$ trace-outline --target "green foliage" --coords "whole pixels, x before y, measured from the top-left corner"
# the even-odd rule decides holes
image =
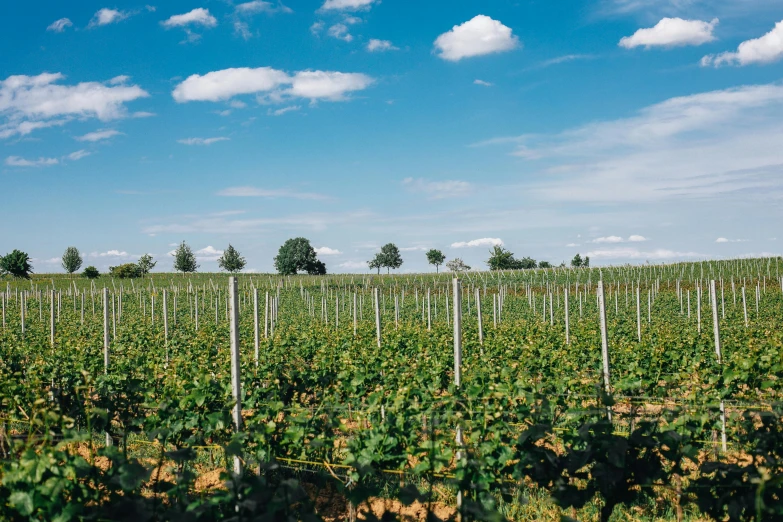
[[[156,266],[157,262],[153,261],[153,257],[149,254],[145,254],[140,257],[138,264],[142,276],[146,275]]]
[[[550,262],[546,261],[542,261],[538,263],[538,268],[544,269],[553,268],[553,266]],[[522,258],[524,263],[526,259],[530,259],[528,258]]]
[[[231,273],[239,273],[246,265],[246,261],[234,247],[230,243],[228,247],[217,261],[220,268]]]
[[[491,270],[508,270],[535,269],[537,265],[536,261],[530,257],[526,257],[521,259],[516,259],[512,252],[498,245],[494,247],[490,252],[490,257],[486,262]]]
[[[5,274],[9,274],[16,278],[26,279],[30,279],[33,269],[32,265],[30,263],[30,258],[27,253],[15,249],[15,250],[4,256],[0,257],[0,275]]]
[[[142,273],[140,268],[138,264],[134,263],[127,263],[114,267],[110,267],[110,272],[111,276],[116,277],[122,279],[129,279],[138,278],[142,277]]]
[[[446,263],[446,268],[453,272],[457,272],[457,273],[471,270],[471,267],[465,263],[461,258],[456,258]]]
[[[379,275],[381,269],[383,265],[383,258],[381,253],[377,253],[373,258],[367,262],[370,269],[376,269]]]
[[[589,264],[590,260],[588,256],[585,256],[583,259],[579,253],[577,253],[571,261],[571,266],[575,268],[579,268],[581,267],[585,268],[589,268]]]
[[[387,273],[389,273],[390,269],[397,269],[404,263],[397,245],[392,243],[388,243],[382,247],[380,252],[377,257],[381,267],[387,267]]]
[[[309,240],[302,237],[287,239],[280,248],[277,255],[274,259],[274,265],[280,275],[294,275],[300,272],[305,272],[311,275],[326,274],[326,268],[324,264],[317,259],[316,253]]]
[[[72,274],[80,269],[82,265],[83,261],[82,257],[79,251],[76,247],[68,247],[64,253],[62,257],[62,266],[68,274]]]
[[[197,263],[196,258],[190,246],[183,240],[181,243],[173,253],[174,261],[173,265],[175,270],[184,274],[187,273],[195,273],[199,267]]]
[[[100,272],[99,271],[96,267],[92,266],[89,266],[84,269],[82,276],[88,279],[95,279],[99,277],[100,276]]]
[[[429,264],[436,265],[436,272],[438,272],[438,267],[445,262],[446,257],[442,251],[435,249],[431,249],[425,253]]]

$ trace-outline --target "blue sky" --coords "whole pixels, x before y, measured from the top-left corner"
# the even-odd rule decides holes
[[[0,196],[7,225],[0,229],[0,253],[19,247],[35,258],[35,272],[61,271],[57,257],[71,244],[101,269],[153,252],[163,270],[171,268],[171,246],[185,239],[199,254],[202,270],[217,270],[216,257],[230,242],[245,255],[252,271],[270,271],[277,249],[287,237],[307,236],[332,272],[367,272],[365,263],[383,243],[394,242],[403,250],[403,271],[428,271],[423,250],[435,247],[480,269],[491,245],[501,243],[518,255],[558,263],[580,252],[601,265],[780,254],[783,183],[783,0],[428,1],[357,0],[277,1],[177,0],[158,3],[53,1],[5,3],[0,21]]]

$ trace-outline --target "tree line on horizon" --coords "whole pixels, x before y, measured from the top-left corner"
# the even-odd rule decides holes
[[[273,259],[275,268],[280,275],[295,275],[301,273],[313,275],[325,275],[327,271],[325,263],[318,259],[316,251],[305,237],[287,239]],[[511,251],[496,245],[491,251],[486,263],[490,270],[517,270],[555,267],[545,260],[540,262],[528,257],[517,259]],[[33,269],[29,255],[16,249],[4,256],[0,256],[0,276],[8,275],[18,278],[30,279]],[[403,262],[400,250],[394,243],[386,243],[367,264],[369,269],[376,269],[379,275],[382,268],[386,268],[388,273],[401,267]],[[140,278],[148,274],[157,264],[152,255],[146,253],[135,263],[127,263],[110,267],[109,275],[120,278]],[[174,258],[173,269],[183,274],[196,272],[200,266],[192,248],[183,240],[171,254]],[[441,264],[451,271],[458,273],[472,269],[459,257],[446,262],[446,255],[439,249],[430,249],[424,253],[428,263],[435,266],[437,273]],[[233,274],[243,270],[247,264],[246,259],[230,244],[217,261],[219,268]],[[68,246],[62,257],[62,268],[71,276],[83,266],[83,256],[76,247]],[[570,266],[576,268],[589,267],[590,259],[577,253],[571,261]],[[81,274],[85,278],[94,279],[102,275],[95,266],[87,266]],[[565,261],[558,267],[566,267]]]

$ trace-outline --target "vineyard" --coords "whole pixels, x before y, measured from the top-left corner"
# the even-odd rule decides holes
[[[777,258],[631,267],[530,270],[419,275],[241,276],[153,274],[138,280],[44,276],[3,282],[0,340],[0,519],[5,520],[602,520],[783,520],[783,260]]]

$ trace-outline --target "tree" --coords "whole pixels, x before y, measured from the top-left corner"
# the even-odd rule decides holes
[[[140,257],[138,264],[142,277],[147,274],[156,266],[157,262],[153,261],[153,257],[149,254],[145,254]]]
[[[589,268],[589,257],[585,256],[583,259],[578,252],[574,257],[571,262],[571,266],[577,268],[582,267]]]
[[[79,251],[76,247],[68,247],[65,251],[62,257],[62,266],[68,274],[72,274],[81,268],[83,261],[82,257]]]
[[[377,273],[379,274],[382,266],[382,257],[381,253],[377,253],[375,257],[372,260],[368,261],[368,265],[370,269],[377,269]]]
[[[185,241],[183,241],[171,255],[175,258],[174,263],[174,269],[184,274],[195,272],[199,267],[196,261],[196,259],[189,245],[187,245]]]
[[[296,275],[300,270],[312,275],[321,275],[326,274],[326,267],[324,263],[318,260],[314,249],[311,245],[309,240],[302,237],[287,239],[280,248],[277,255],[274,259],[274,263],[277,270],[281,275]]]
[[[550,262],[546,261],[540,261],[542,262],[538,263],[538,268],[552,268],[553,266]]]
[[[403,263],[398,247],[392,243],[388,243],[381,248],[380,259],[383,267],[387,267],[387,273],[389,273],[390,269],[398,269]]]
[[[246,261],[234,247],[230,243],[228,247],[217,261],[220,268],[231,273],[236,273],[241,271],[246,265]]]
[[[457,273],[471,270],[471,267],[463,262],[462,258],[456,258],[446,263],[446,268],[452,271]]]
[[[89,267],[86,267],[82,274],[82,276],[88,279],[95,279],[99,277],[100,273],[96,267],[92,266],[87,266]]]
[[[30,259],[27,253],[15,249],[10,253],[4,256],[0,257],[0,275],[7,273],[16,278],[30,279],[30,276],[33,272],[33,268],[30,263]]]
[[[442,251],[435,249],[431,249],[425,253],[429,264],[432,264],[436,266],[436,272],[437,274],[439,265],[443,264],[446,258]]]
[[[537,267],[537,263],[534,259],[527,257],[517,260],[512,252],[500,246],[495,246],[490,252],[490,257],[486,262],[490,269],[490,270],[525,269],[533,269]]]
[[[121,279],[129,279],[138,278],[142,276],[141,269],[138,264],[134,263],[128,263],[113,267],[110,267],[110,272],[112,276],[117,277]]]

